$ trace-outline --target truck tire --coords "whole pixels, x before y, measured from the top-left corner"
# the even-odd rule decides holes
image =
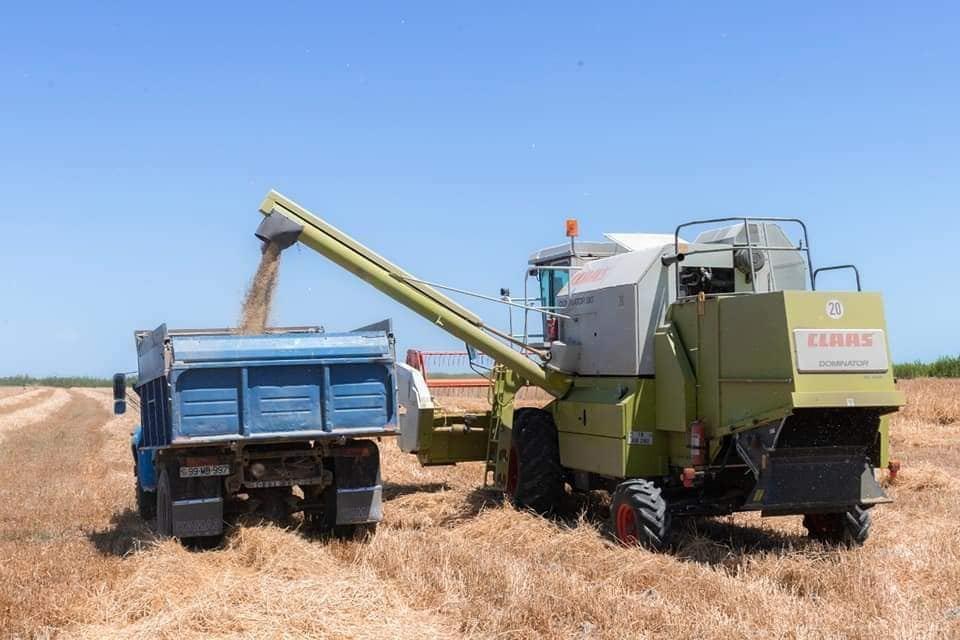
[[[668,546],[671,528],[671,518],[660,488],[647,480],[636,479],[626,481],[617,486],[613,494],[610,513],[610,523],[612,532],[620,543],[629,546],[641,545],[655,551],[663,550]]]
[[[560,458],[557,429],[551,414],[541,409],[522,408],[515,411],[514,416],[511,451],[509,458],[506,491],[513,505],[519,509],[529,509],[540,514],[547,514],[554,510],[564,493],[564,476]]]
[[[856,506],[846,512],[817,514],[805,514],[803,520],[803,525],[807,530],[810,538],[824,543],[852,547],[858,547],[863,545],[869,536],[871,521],[870,512],[862,506]]]
[[[171,482],[167,467],[164,465],[161,469],[157,483],[156,510],[156,531],[158,536],[166,538],[172,536],[173,530],[173,502]]]
[[[138,478],[136,482],[136,501],[138,514],[145,521],[153,520],[157,514],[157,493],[144,490]]]
[[[335,525],[332,530],[333,536],[341,540],[349,540],[366,541],[374,535],[377,527],[377,523],[365,523],[361,524]]]

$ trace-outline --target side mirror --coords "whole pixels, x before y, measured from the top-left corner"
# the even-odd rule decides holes
[[[113,377],[114,415],[123,415],[126,411],[126,375],[122,373],[116,373]]]

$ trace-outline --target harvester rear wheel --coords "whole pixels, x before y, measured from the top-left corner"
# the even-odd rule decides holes
[[[541,514],[549,513],[554,509],[564,493],[564,478],[560,459],[557,429],[550,413],[539,409],[523,408],[515,411],[512,434],[512,445],[508,465],[507,492],[514,506],[519,509],[530,509]]]
[[[627,546],[641,545],[653,550],[662,550],[667,546],[670,532],[671,518],[660,489],[650,481],[636,479],[624,482],[617,486],[612,497],[610,521],[611,528],[618,541]]]
[[[846,512],[818,514],[806,514],[803,519],[803,525],[807,530],[810,538],[826,543],[854,547],[863,545],[868,538],[871,524],[870,512],[862,506],[856,506]]]

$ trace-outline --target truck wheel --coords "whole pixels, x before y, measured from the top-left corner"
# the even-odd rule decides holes
[[[343,540],[355,540],[364,541],[372,537],[376,531],[377,523],[365,523],[363,524],[337,525],[333,526],[333,535],[337,538]]]
[[[612,497],[610,520],[611,528],[618,541],[627,546],[641,545],[653,550],[662,550],[667,547],[671,525],[671,518],[660,489],[651,482],[644,480],[637,479],[624,482],[617,486]]]
[[[161,537],[171,537],[173,532],[173,509],[172,490],[168,471],[165,465],[161,470],[159,475],[157,484],[156,507],[156,528],[157,534]]]
[[[871,524],[871,519],[869,511],[861,506],[856,506],[846,512],[817,514],[805,514],[803,520],[803,525],[807,530],[810,538],[825,543],[853,547],[862,546],[868,538]]]
[[[138,479],[136,482],[136,499],[137,509],[140,516],[144,521],[150,521],[157,517],[157,493],[144,490]]]
[[[560,459],[557,429],[551,415],[544,410],[524,408],[515,412],[510,456],[508,462],[508,472],[506,491],[515,507],[519,509],[530,509],[541,514],[549,513],[554,509],[564,493],[563,471]]]

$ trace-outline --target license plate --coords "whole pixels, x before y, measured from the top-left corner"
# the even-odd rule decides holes
[[[230,464],[221,464],[219,465],[185,466],[180,466],[180,477],[185,478],[214,476],[226,476],[230,474]]]

